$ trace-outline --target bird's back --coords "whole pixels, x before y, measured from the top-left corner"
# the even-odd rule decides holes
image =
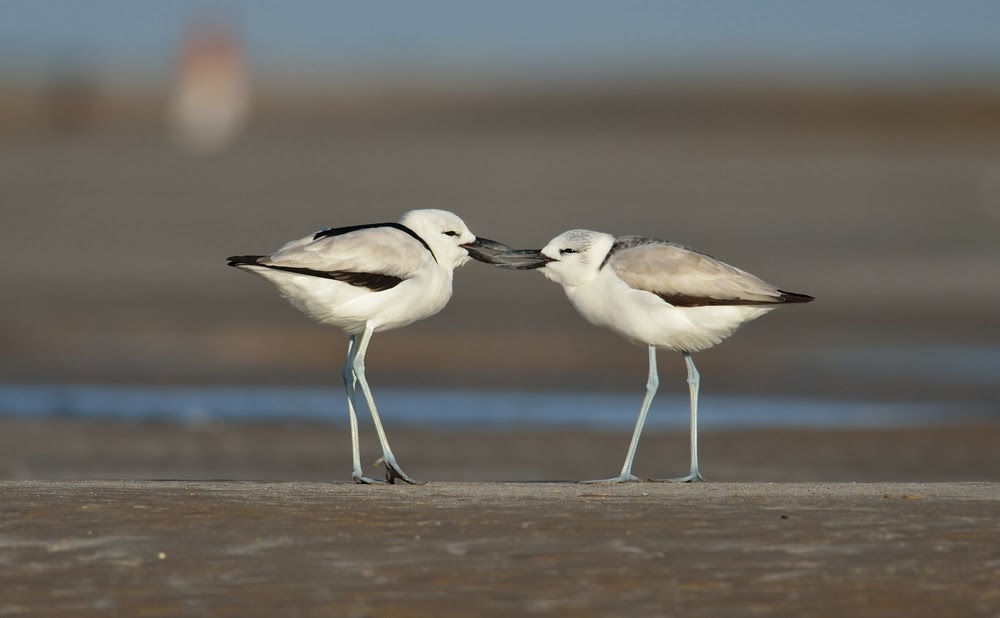
[[[427,245],[417,235],[397,224],[381,224],[324,230],[290,242],[269,256],[236,256],[230,259],[230,264],[258,275],[273,283],[291,304],[317,321],[339,327],[349,333],[359,333],[369,321],[380,330],[402,326],[437,312],[446,304],[451,294],[451,272],[442,273]]]
[[[567,295],[583,316],[593,323],[610,329],[632,342],[674,350],[694,352],[714,346],[732,334],[745,323],[785,303],[810,301],[813,297],[785,292],[755,276],[707,255],[678,244],[645,237],[628,236],[616,239],[593,280],[575,289],[567,288]]]

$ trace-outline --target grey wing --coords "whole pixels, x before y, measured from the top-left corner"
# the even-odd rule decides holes
[[[400,230],[388,227],[362,229],[341,235],[321,237],[315,240],[313,235],[288,243],[276,252],[261,260],[261,264],[273,266],[286,266],[312,269],[319,271],[339,271],[382,274],[405,278],[412,276],[430,255],[420,242]]]
[[[256,264],[278,270],[312,276],[334,279],[357,286],[379,291],[391,288],[414,275],[427,260],[433,260],[433,256],[417,239],[393,227],[369,227],[337,235],[317,237],[312,235],[290,242],[274,253],[257,259]]]
[[[684,307],[731,305],[762,305],[787,303],[792,296],[755,276],[709,256],[676,244],[660,241],[647,241],[643,244],[618,250],[609,257],[606,264],[630,287],[655,294],[673,306]]]

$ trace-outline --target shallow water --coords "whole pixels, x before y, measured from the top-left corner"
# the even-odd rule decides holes
[[[332,388],[95,386],[71,384],[0,385],[0,415],[35,418],[60,416],[130,420],[160,420],[188,423],[222,420],[226,421],[295,419],[346,424],[347,416],[343,390]],[[375,394],[382,418],[388,423],[440,427],[566,426],[621,429],[633,426],[643,393],[517,392],[502,391],[379,389]],[[985,422],[1000,422],[1000,414],[992,405],[914,402],[834,401],[704,395],[700,400],[699,423],[704,426],[725,427],[783,426],[822,427],[865,427]],[[655,399],[646,426],[677,429],[686,427],[689,419],[688,399],[679,395],[663,394]],[[368,417],[361,394],[359,416]]]
[[[884,378],[901,378],[946,386],[979,386],[996,385],[1000,380],[1000,345],[918,345],[825,347],[812,353],[813,362],[824,371],[834,372],[855,380],[869,375]]]

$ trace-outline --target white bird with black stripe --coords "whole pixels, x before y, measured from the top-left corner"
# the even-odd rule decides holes
[[[402,471],[390,447],[365,375],[365,356],[373,333],[405,326],[438,313],[452,297],[453,270],[469,260],[468,248],[508,252],[511,247],[476,237],[458,216],[443,210],[414,210],[404,214],[397,223],[384,223],[325,229],[286,244],[273,254],[228,257],[228,265],[259,275],[271,282],[291,304],[318,322],[338,327],[349,336],[348,349],[343,375],[347,396],[352,441],[353,479],[358,483],[376,483],[362,473],[355,403],[356,383],[360,384],[374,423],[382,449],[382,457],[375,464],[385,463],[387,482],[398,480],[413,484],[418,483]]]
[[[616,483],[640,480],[630,472],[645,419],[659,384],[656,362],[656,349],[682,352],[687,367],[690,396],[691,467],[689,474],[669,481],[686,482],[703,480],[699,467],[697,444],[697,414],[700,377],[690,354],[715,346],[732,334],[741,326],[783,304],[810,302],[814,297],[783,291],[750,274],[707,255],[675,243],[639,236],[614,237],[608,234],[586,230],[571,230],[556,237],[543,249],[494,253],[472,250],[473,258],[499,267],[517,269],[539,269],[545,277],[561,285],[571,303],[583,317],[593,324],[608,328],[632,343],[648,346],[649,368],[646,392],[620,476],[595,482]]]

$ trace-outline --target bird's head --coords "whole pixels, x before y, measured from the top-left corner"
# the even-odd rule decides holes
[[[539,258],[542,262],[541,271],[545,277],[564,286],[576,286],[588,282],[597,275],[605,257],[614,243],[614,237],[608,234],[586,230],[570,230],[554,238],[542,249],[538,252]]]
[[[452,268],[456,268],[469,261],[469,253],[463,245],[472,244],[478,240],[458,216],[448,211],[431,209],[409,211],[400,218],[399,223],[409,228],[424,240],[433,252],[439,264]]]

